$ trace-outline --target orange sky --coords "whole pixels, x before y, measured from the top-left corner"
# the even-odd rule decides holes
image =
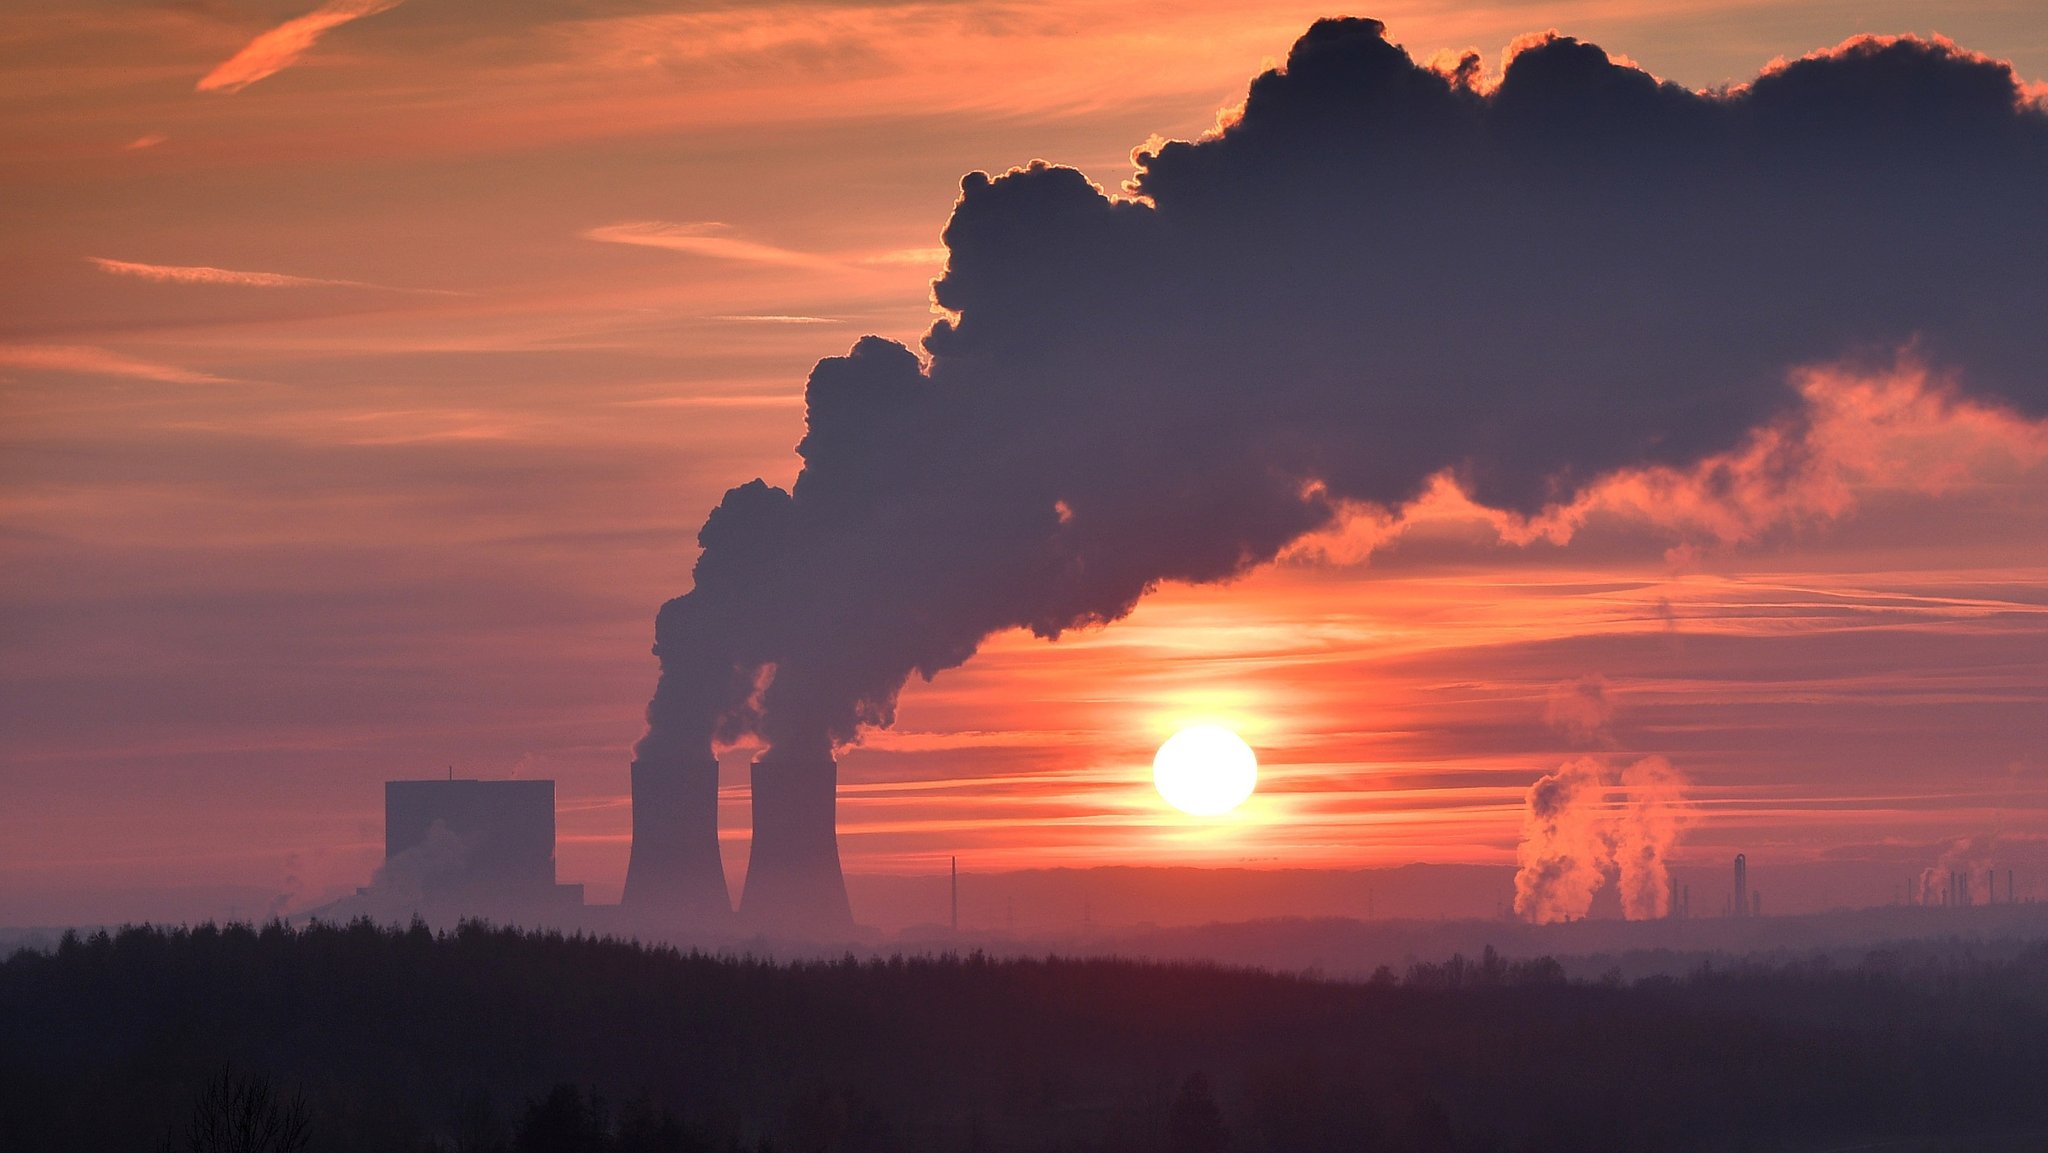
[[[832,4],[563,6],[531,0],[346,0],[206,6],[25,1],[0,12],[0,679],[0,921],[164,915],[173,890],[275,895],[300,908],[364,882],[381,851],[381,780],[443,771],[559,780],[562,876],[613,900],[625,870],[627,759],[653,679],[652,612],[687,585],[695,527],[729,484],[794,478],[804,374],[866,332],[915,341],[960,174],[1047,157],[1116,187],[1147,137],[1196,135],[1325,8],[1231,3]],[[1957,837],[1997,838],[2016,853],[2048,836],[2048,436],[1993,412],[1944,404],[1908,361],[1880,380],[1816,379],[1830,454],[1792,488],[1702,498],[1694,477],[1627,477],[1555,524],[1489,524],[1447,494],[1400,532],[1370,518],[1233,587],[1163,590],[1124,623],[1054,644],[1002,636],[968,666],[907,692],[899,726],[843,757],[843,852],[850,872],[932,871],[954,852],[974,868],[1170,862],[1341,865],[1512,860],[1524,789],[1582,748],[1543,722],[1556,685],[1598,675],[1618,707],[1602,747],[1620,757],[1663,753],[1695,783],[1696,823],[1681,854],[1928,862]],[[1689,86],[1710,87],[1860,32],[1938,32],[2048,78],[2048,28],[2035,3],[1409,3],[1372,10],[1418,58],[1558,26]],[[1148,788],[1149,751],[1177,722],[1227,720],[1261,750],[1262,793],[1220,825],[1176,817]],[[744,750],[727,757],[728,872],[745,865]]]

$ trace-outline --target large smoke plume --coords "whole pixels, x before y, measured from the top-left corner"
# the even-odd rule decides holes
[[[636,838],[628,901],[723,907],[715,840],[713,743],[758,738],[755,848],[746,905],[843,918],[830,826],[833,749],[892,719],[904,681],[959,666],[990,633],[1020,627],[1045,637],[1120,618],[1160,582],[1230,579],[1358,507],[1398,508],[1447,476],[1481,505],[1528,515],[1559,505],[1619,469],[1687,466],[1737,446],[1757,427],[1800,419],[1793,371],[1814,363],[1886,360],[1907,343],[1975,395],[2034,416],[2048,408],[2048,119],[2005,66],[1935,41],[1866,39],[1770,70],[1745,87],[1703,95],[1668,84],[1568,37],[1533,40],[1488,84],[1472,59],[1444,70],[1416,64],[1370,20],[1315,24],[1212,138],[1149,147],[1121,196],[1108,195],[1074,170],[1045,165],[964,180],[924,354],[872,337],[812,372],[801,474],[789,492],[755,481],[731,490],[705,523],[692,591],[662,607],[656,630],[662,675],[635,758]],[[1663,897],[1645,872],[1624,884],[1645,902]]]

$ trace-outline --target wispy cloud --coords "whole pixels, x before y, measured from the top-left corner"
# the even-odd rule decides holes
[[[839,319],[801,315],[775,314],[728,314],[708,317],[714,321],[737,323],[783,325],[828,325],[845,323]]]
[[[831,257],[768,245],[731,235],[731,226],[717,222],[692,222],[638,221],[594,227],[581,234],[584,238],[602,242],[658,248],[733,261],[819,269],[845,269],[843,263]]]
[[[218,66],[197,82],[196,89],[202,92],[235,92],[293,65],[329,31],[344,24],[396,7],[403,0],[330,0],[319,8],[259,35],[232,57]]]
[[[753,395],[683,395],[655,397],[615,402],[621,407],[642,408],[769,408],[802,407],[806,401],[800,393]]]
[[[232,379],[204,372],[138,359],[93,346],[71,345],[0,345],[0,365],[88,375],[110,376],[186,384],[210,384],[233,383]]]
[[[380,291],[450,295],[443,290],[401,288],[345,279],[317,278],[270,272],[237,270],[205,266],[160,265],[87,256],[88,261],[107,273],[165,283],[274,288],[317,287],[342,287]]]
[[[948,260],[949,250],[944,247],[921,247],[893,250],[863,257],[859,263],[874,265],[942,265]]]

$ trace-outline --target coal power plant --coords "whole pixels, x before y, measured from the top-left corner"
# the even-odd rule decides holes
[[[357,894],[382,904],[408,903],[415,912],[509,915],[562,912],[582,906],[582,885],[556,882],[554,780],[498,780],[450,779],[396,780],[385,782],[385,858],[372,885]]]
[[[1319,21],[1216,134],[1146,146],[1122,195],[1054,163],[966,176],[942,236],[948,259],[930,293],[939,313],[915,348],[871,335],[811,371],[794,483],[732,486],[702,523],[689,591],[661,606],[654,627],[660,672],[632,764],[635,838],[624,901],[639,916],[676,923],[732,916],[715,842],[716,748],[761,747],[752,771],[754,848],[738,913],[754,925],[832,932],[851,923],[833,828],[836,751],[894,722],[903,684],[961,666],[992,636],[1016,629],[1047,640],[1120,620],[1162,584],[1215,585],[1245,576],[1366,514],[1399,515],[1449,476],[1475,505],[1525,519],[1593,497],[1604,479],[1718,468],[1781,432],[1797,459],[1813,451],[1815,394],[1791,384],[1792,368],[1842,363],[1951,377],[1957,400],[2044,416],[2040,198],[2014,192],[2048,184],[2040,120],[2007,67],[1936,44],[1890,40],[1768,72],[1740,90],[1692,93],[1560,36],[1518,52],[1496,87],[1467,85],[1414,60],[1371,19]],[[1665,874],[1651,867],[1627,883],[1636,915],[1663,912]],[[1549,893],[1523,905],[1544,920],[1568,913]],[[1729,899],[1736,916],[1761,911],[1747,889]],[[1757,293],[1758,269],[1772,269],[1774,292]]]

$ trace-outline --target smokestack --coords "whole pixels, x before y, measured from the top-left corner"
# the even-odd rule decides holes
[[[1749,914],[1749,902],[1746,878],[1746,855],[1738,853],[1734,860],[1734,893],[1731,905],[1734,917],[1742,917]]]
[[[957,856],[950,857],[950,872],[951,876],[950,891],[950,927],[952,932],[957,934],[959,928],[958,913],[958,885]]]

